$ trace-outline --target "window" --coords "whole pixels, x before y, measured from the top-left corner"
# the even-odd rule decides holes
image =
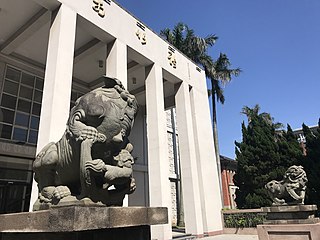
[[[7,65],[5,75],[2,94],[0,100],[0,139],[4,139],[11,140],[17,143],[26,143],[36,145],[37,141],[43,91],[44,80],[39,77],[23,71],[11,66]],[[70,107],[72,108],[78,98],[85,93],[76,90],[72,90],[70,102]]]
[[[22,71],[11,66],[7,66],[6,69],[4,82],[0,105],[0,138],[11,140],[21,143],[27,143],[35,145],[37,140],[42,97],[43,85],[43,79],[32,74]]]

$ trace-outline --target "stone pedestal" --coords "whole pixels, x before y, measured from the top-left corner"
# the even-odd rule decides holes
[[[0,215],[0,240],[21,240],[25,239],[32,240],[51,240],[64,239],[68,240],[97,239],[105,239],[112,240],[121,239],[125,240],[130,239],[134,239],[141,240],[150,239],[150,225],[165,224],[168,222],[167,208],[124,207],[99,207],[77,206],[67,206],[65,207],[59,207],[48,210],[26,213],[8,214]]]
[[[266,219],[263,224],[310,224],[319,222],[319,218],[315,218],[315,213],[317,210],[317,206],[315,205],[296,205],[290,206],[286,206],[263,207],[261,211],[267,213],[266,218]]]
[[[263,212],[267,213],[266,218],[263,225],[258,225],[257,228],[258,232],[259,240],[318,240],[320,235],[320,225],[319,218],[315,218],[315,213],[318,208],[314,205],[296,205],[292,206],[284,206],[266,207],[262,208]]]

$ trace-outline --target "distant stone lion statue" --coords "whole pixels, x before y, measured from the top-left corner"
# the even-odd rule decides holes
[[[90,92],[77,99],[75,106],[71,109],[65,132],[61,139],[56,143],[52,142],[45,146],[36,157],[33,165],[35,173],[35,179],[38,183],[39,193],[38,199],[34,205],[34,210],[44,209],[54,205],[83,203],[97,203],[105,205],[122,205],[125,194],[131,193],[136,189],[135,182],[132,176],[134,159],[131,154],[133,147],[128,139],[138,108],[137,99],[125,89],[119,80],[105,77],[105,85]]]
[[[306,184],[308,181],[306,174],[302,166],[297,166],[293,165],[287,169],[284,175],[283,180],[279,181],[273,180],[267,183],[265,186],[268,192],[273,200],[273,205],[285,205],[300,204],[304,204],[305,194],[306,188]]]

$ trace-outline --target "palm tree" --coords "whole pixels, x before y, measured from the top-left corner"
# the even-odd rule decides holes
[[[279,122],[274,122],[274,118],[272,117],[271,117],[270,113],[266,113],[266,112],[259,113],[260,109],[260,107],[257,103],[253,108],[246,106],[243,107],[241,113],[247,116],[249,124],[251,122],[254,117],[256,117],[260,116],[269,126],[273,126],[275,130],[280,130],[278,129],[283,128],[283,124]]]
[[[211,34],[204,38],[195,35],[194,30],[190,29],[185,23],[179,23],[171,30],[168,28],[161,30],[160,35],[166,39],[171,44],[183,53],[197,64],[201,65],[205,71],[206,77],[210,79],[212,88],[207,91],[212,101],[212,115],[213,134],[215,151],[218,170],[220,185],[220,190],[222,190],[221,183],[221,178],[220,155],[218,140],[217,122],[216,113],[216,100],[224,105],[225,99],[223,92],[223,87],[229,82],[230,82],[233,76],[238,76],[241,71],[239,68],[235,69],[230,69],[231,64],[226,54],[220,53],[219,57],[215,62],[208,53],[208,48],[213,46],[218,38],[215,34]]]
[[[206,76],[210,79],[211,83],[211,89],[208,90],[208,93],[211,98],[212,104],[212,116],[213,134],[215,151],[218,171],[220,184],[220,190],[222,190],[221,181],[220,153],[219,146],[218,137],[217,120],[216,103],[219,102],[224,105],[225,99],[223,89],[224,86],[231,81],[233,76],[238,76],[241,72],[240,68],[230,69],[231,64],[226,54],[220,53],[219,57],[213,64]]]
[[[258,116],[260,109],[260,107],[257,103],[253,108],[247,107],[249,106],[244,106],[242,109],[241,114],[243,114],[247,116],[249,124],[252,121],[253,117]]]
[[[266,112],[259,113],[260,109],[260,107],[257,103],[253,108],[246,106],[243,107],[241,113],[247,116],[248,120],[248,129],[250,126],[250,122],[255,118],[261,117],[262,120],[268,125],[274,129],[274,139],[276,142],[280,140],[283,140],[283,135],[284,137],[285,132],[283,129],[284,125],[282,123],[278,122],[274,122],[274,118],[270,116],[272,115],[271,114]]]

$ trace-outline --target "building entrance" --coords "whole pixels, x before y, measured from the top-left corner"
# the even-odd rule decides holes
[[[7,180],[0,180],[0,214],[9,213],[13,213],[17,212],[28,211],[29,207],[30,196],[31,190],[31,185],[30,181],[29,183],[23,181]]]
[[[16,157],[2,156],[0,154],[0,214],[7,213],[11,213],[27,211],[29,210],[29,206],[31,191],[33,171],[32,170],[32,165],[33,159],[17,158]]]

